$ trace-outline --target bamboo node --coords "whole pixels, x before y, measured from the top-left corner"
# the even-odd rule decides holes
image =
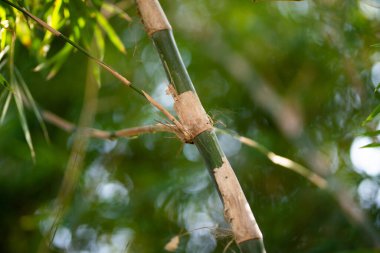
[[[169,85],[169,91],[172,95],[174,99],[174,109],[178,115],[179,119],[185,130],[189,134],[189,138],[190,144],[196,136],[205,131],[209,130],[213,128],[212,122],[202,106],[200,101],[197,95],[192,91],[187,91],[178,95],[172,91]]]
[[[156,0],[137,0],[138,10],[145,28],[149,36],[151,36],[156,32],[162,30],[171,30],[171,27],[158,1]]]

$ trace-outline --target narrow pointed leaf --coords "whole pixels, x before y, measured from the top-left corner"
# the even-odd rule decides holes
[[[12,93],[8,91],[8,93],[4,104],[3,107],[1,114],[0,120],[0,124],[2,124],[4,121],[4,119],[8,110],[10,102],[12,97]]]
[[[43,132],[45,138],[49,143],[49,137],[47,129],[42,116],[34,99],[31,93],[22,76],[20,72],[16,69],[15,70],[16,76],[18,80],[18,81],[21,85],[22,90],[24,95],[27,100],[37,119]]]
[[[375,93],[380,91],[380,83],[378,83],[374,91]]]
[[[67,59],[73,48],[68,44],[66,44],[60,51],[49,59],[36,66],[33,70],[37,72],[41,70],[49,67],[53,65],[53,66],[48,75],[48,79],[53,78],[58,71],[59,71],[66,59]]]
[[[375,142],[371,143],[361,147],[362,148],[369,148],[380,147],[380,143],[378,142]]]
[[[363,133],[362,135],[364,136],[368,136],[372,137],[375,136],[380,135],[380,130],[375,130],[377,131],[372,131]]]
[[[373,120],[380,112],[380,103],[371,113],[363,123],[362,123],[363,125]]]
[[[126,53],[125,47],[115,31],[106,19],[102,15],[98,13],[96,16],[98,24],[99,24],[106,33],[110,40],[114,45],[117,49],[123,53]]]
[[[13,93],[17,109],[19,115],[19,119],[24,133],[24,136],[28,145],[33,161],[35,161],[35,152],[29,128],[26,119],[24,106],[23,104],[21,91],[17,84],[14,84],[14,91]]]
[[[1,49],[0,56],[0,62],[2,60],[5,55],[9,50],[9,45],[7,45],[7,47],[6,45],[2,51]],[[2,38],[1,39],[2,41]]]
[[[123,19],[130,22],[132,21],[132,18],[125,12],[120,8],[114,4],[106,2],[104,2],[101,9],[105,11],[111,15],[118,15]]]

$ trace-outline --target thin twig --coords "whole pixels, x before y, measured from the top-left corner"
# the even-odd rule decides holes
[[[130,87],[141,95],[142,95],[141,91],[133,86],[132,86],[131,82],[119,73],[102,61],[93,56],[83,48],[55,29],[39,18],[34,15],[24,8],[17,5],[7,0],[0,0],[16,9],[36,22],[45,29],[49,31],[55,36],[62,39],[63,40],[71,45],[85,55],[94,61],[100,66],[111,74],[125,85]]]
[[[276,154],[257,142],[249,138],[237,135],[221,129],[216,129],[219,133],[227,134],[231,136],[242,143],[253,148],[254,148],[267,157],[273,163],[295,172],[300,175],[304,177],[321,189],[326,189],[328,185],[327,180],[300,164],[285,157]]]
[[[108,131],[91,128],[82,128],[80,132],[88,136],[93,138],[106,139],[124,138],[136,136],[144,134],[160,132],[166,132],[173,133],[178,135],[178,129],[173,125],[169,125],[158,123],[158,124],[143,126],[122,129],[115,131]],[[80,129],[74,124],[64,119],[49,111],[44,111],[41,112],[42,117],[48,122],[60,128],[69,133],[72,133]]]
[[[174,123],[178,130],[182,133],[183,137],[183,140],[186,142],[190,142],[190,135],[181,122],[180,122],[167,110],[160,104],[155,100],[148,94],[146,92],[142,91],[143,94],[149,102],[165,115],[170,121]]]

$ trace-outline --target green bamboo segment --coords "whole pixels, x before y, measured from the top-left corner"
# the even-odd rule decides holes
[[[207,130],[193,136],[193,141],[206,163],[210,174],[214,181],[225,208],[225,214],[226,220],[230,223],[236,241],[242,253],[265,253],[261,232],[255,220],[237,179],[221,148],[213,129],[205,129]],[[137,0],[137,4],[147,33],[151,37],[158,52],[170,83],[174,86],[176,94],[172,94],[175,100],[184,93],[191,92],[196,96],[196,92],[179,52],[169,23],[157,0]],[[200,103],[200,107],[204,110]]]
[[[151,37],[155,45],[161,59],[167,75],[171,84],[175,87],[177,92],[180,94],[187,91],[191,91],[195,92],[195,89],[185,67],[176,44],[174,37],[171,30],[161,30],[153,33]]]
[[[212,177],[212,169],[221,167],[223,163],[222,159],[225,155],[221,149],[216,136],[214,132],[212,131],[205,131],[197,136],[194,140],[194,143],[197,147],[199,151],[206,163]]]
[[[239,246],[242,252],[260,252],[265,253],[265,251],[264,244],[262,239],[258,239],[260,240],[251,240],[240,243]]]

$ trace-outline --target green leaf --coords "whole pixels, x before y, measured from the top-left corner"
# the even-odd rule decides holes
[[[66,22],[65,18],[61,16],[60,12],[62,5],[62,0],[55,0],[53,7],[48,10],[47,13],[48,13],[47,18],[48,21],[46,23],[51,27],[56,30],[60,30],[58,29]],[[49,50],[50,46],[48,46],[51,42],[52,39],[54,35],[49,31],[47,30],[44,37],[42,41],[42,46],[40,46],[41,50],[40,51],[40,56],[45,57]]]
[[[375,136],[380,135],[380,130],[377,130],[375,131],[366,132],[360,135],[364,136],[368,136],[371,137]]]
[[[8,81],[6,80],[2,74],[0,74],[0,85],[8,89],[10,88]]]
[[[24,134],[24,136],[28,145],[33,161],[35,161],[35,152],[29,128],[26,119],[24,105],[22,99],[22,93],[20,88],[17,83],[14,83],[14,91],[13,93],[16,104],[17,109],[19,116],[20,121]]]
[[[39,123],[44,135],[45,139],[49,142],[49,137],[47,129],[42,116],[34,99],[31,93],[22,76],[16,67],[15,71],[16,75],[16,79],[17,78],[19,83],[21,84],[22,92],[27,102],[33,111]]]
[[[9,50],[9,45],[7,45],[7,47],[6,45],[2,51],[1,49],[0,56],[0,62]]]
[[[380,91],[380,83],[378,83],[374,91],[376,93]]]
[[[58,72],[68,57],[73,48],[70,44],[66,44],[60,51],[49,59],[43,62],[34,68],[34,71],[39,71],[48,67],[52,66],[47,77],[48,80],[54,77]]]
[[[120,8],[114,4],[106,2],[104,2],[102,6],[102,11],[103,11],[110,14],[111,15],[117,15],[121,18],[127,21],[131,22],[132,20],[132,18],[125,12]]]
[[[380,143],[378,142],[375,142],[371,143],[361,147],[362,148],[369,148],[380,147]]]
[[[104,16],[99,13],[97,13],[96,16],[97,21],[99,25],[100,25],[116,48],[123,53],[127,53],[126,52],[125,48],[122,42],[118,36],[115,31],[109,23],[104,17]]]
[[[103,59],[105,50],[105,43],[103,35],[98,26],[94,27],[94,36],[96,41],[97,49],[99,54],[99,58],[102,59]]]
[[[361,124],[364,125],[369,122],[373,120],[380,112],[380,103],[371,113],[367,118],[367,119]]]
[[[4,94],[4,97],[6,96],[6,99],[4,104],[3,107],[0,118],[0,123],[1,125],[4,121],[4,119],[8,110],[10,102],[12,97],[12,94],[9,90],[7,94],[8,95],[5,95],[7,93],[2,94],[2,97],[3,97]],[[2,99],[1,97],[1,101]]]

